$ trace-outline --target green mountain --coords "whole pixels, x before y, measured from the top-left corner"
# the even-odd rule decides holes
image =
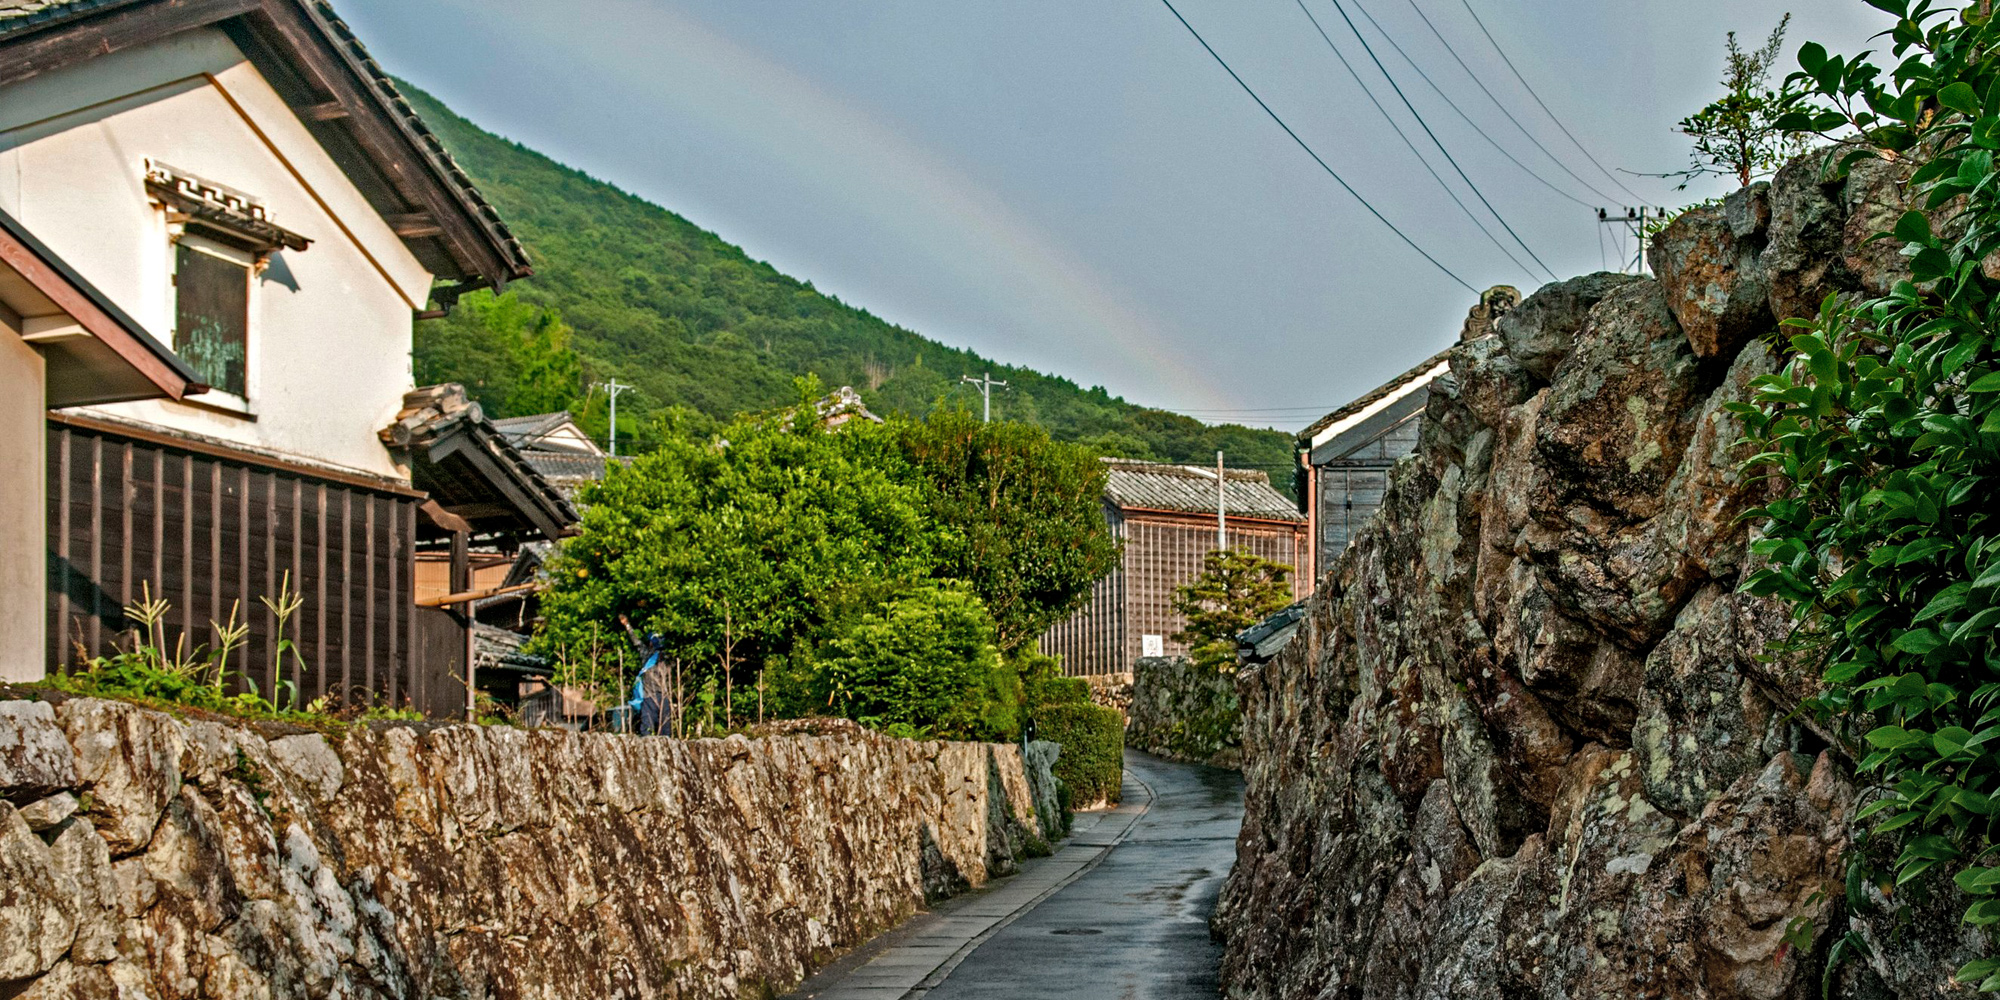
[[[466,297],[448,318],[418,324],[415,365],[419,384],[459,380],[496,417],[567,407],[604,430],[602,393],[578,398],[584,384],[613,376],[636,387],[620,396],[620,437],[641,447],[659,431],[650,414],[679,405],[716,418],[793,403],[796,377],[815,374],[828,388],[851,384],[877,412],[928,413],[934,406],[975,404],[977,394],[957,382],[961,374],[988,372],[1012,385],[995,403],[1000,417],[1040,424],[1058,439],[1087,442],[1118,456],[1209,463],[1220,448],[1234,465],[1265,468],[1278,488],[1290,493],[1291,438],[1283,433],[1234,425],[1210,426],[1182,415],[1137,406],[1095,388],[937,343],[814,289],[675,214],[469,123],[417,88],[398,82],[404,93],[525,244],[538,272],[496,302],[488,292]]]

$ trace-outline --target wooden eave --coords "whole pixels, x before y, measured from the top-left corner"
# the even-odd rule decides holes
[[[156,398],[180,399],[206,391],[197,374],[5,212],[0,212],[0,311],[45,358],[45,402],[52,408]],[[26,333],[31,319],[61,324],[61,329],[45,334]]]
[[[524,250],[460,170],[344,24],[320,0],[104,0],[57,7],[12,26],[0,20],[0,88],[101,55],[152,43],[189,31],[212,27],[224,30],[429,272],[449,280],[497,288],[533,272]]]

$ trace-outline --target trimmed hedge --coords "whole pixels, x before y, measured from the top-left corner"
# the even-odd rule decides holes
[[[1032,716],[1034,738],[1056,742],[1061,745],[1061,752],[1053,768],[1055,775],[1067,786],[1075,803],[1086,804],[1102,801],[1116,804],[1120,796],[1124,742],[1123,717],[1116,710],[1088,703],[1064,703],[1036,707]]]

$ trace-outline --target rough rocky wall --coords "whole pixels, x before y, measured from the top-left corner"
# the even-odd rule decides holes
[[[1864,163],[1849,181],[1821,185],[1813,163],[1798,163],[1720,206],[1687,212],[1654,243],[1654,279],[1598,273],[1545,287],[1452,353],[1450,376],[1433,385],[1420,452],[1397,468],[1381,513],[1321,584],[1297,640],[1275,661],[1240,674],[1248,800],[1238,859],[1213,923],[1227,943],[1224,976],[1230,996],[1268,998],[1622,997],[1818,998],[1827,949],[1852,927],[1870,943],[1871,957],[1841,967],[1826,995],[1867,999],[1955,996],[1948,973],[1972,953],[1943,872],[1886,897],[1864,886],[1872,912],[1848,912],[1842,882],[1859,789],[1847,761],[1790,712],[1817,677],[1815,666],[1759,656],[1790,624],[1782,608],[1734,592],[1747,563],[1745,512],[1769,485],[1737,475],[1739,423],[1722,407],[1781,362],[1762,339],[1783,318],[1811,315],[1830,291],[1883,293],[1900,272],[1893,244],[1863,242],[1902,212],[1893,168]],[[1792,917],[1813,923],[1787,944]]]
[[[895,741],[852,728],[832,735],[689,741],[466,726],[369,728],[338,738],[182,720],[125,703],[0,701],[0,992],[8,997],[590,997],[734,998],[772,995],[839,951],[911,915],[924,901],[1011,871],[1016,858],[1051,834],[1058,817],[1033,810],[1055,796],[1045,747],[1029,769],[1016,746]]]
[[[1168,758],[1231,768],[1240,767],[1240,711],[1234,676],[1197,668],[1187,657],[1149,657],[1136,660],[1126,740],[1127,746]]]

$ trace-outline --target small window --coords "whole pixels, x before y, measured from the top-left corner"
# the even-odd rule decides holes
[[[176,244],[174,278],[175,302],[173,349],[213,389],[247,398],[246,366],[252,262],[244,255],[185,236]]]

